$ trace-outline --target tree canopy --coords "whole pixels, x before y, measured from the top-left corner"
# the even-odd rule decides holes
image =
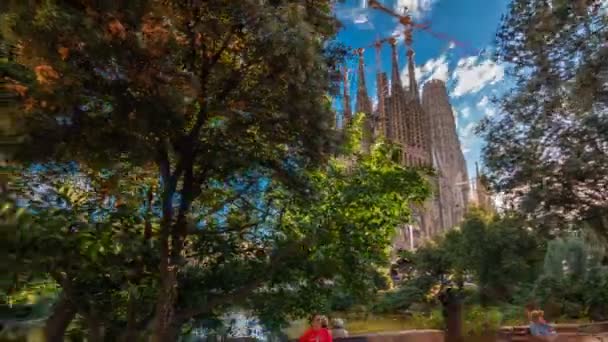
[[[505,65],[516,86],[498,99],[499,115],[486,119],[479,128],[487,143],[483,155],[492,182],[498,192],[502,192],[537,226],[550,231],[566,227],[563,222],[571,223],[570,227],[589,226],[604,236],[608,236],[608,134],[608,94],[606,86],[608,72],[607,65],[608,47],[605,43],[608,36],[606,6],[600,1],[570,1],[514,0],[510,5],[497,36],[497,60]]]
[[[22,99],[19,114],[14,118],[25,139],[13,155],[14,161],[35,162],[76,162],[82,169],[116,174],[89,192],[113,198],[115,203],[125,203],[117,178],[123,178],[119,167],[140,167],[152,171],[160,182],[151,195],[158,203],[158,220],[154,235],[160,272],[155,315],[155,339],[166,340],[173,322],[181,316],[174,310],[179,298],[178,279],[187,263],[186,251],[200,233],[191,229],[192,223],[207,222],[242,190],[221,190],[221,185],[233,183],[250,190],[245,184],[263,185],[257,179],[266,178],[305,189],[309,186],[300,182],[307,170],[326,160],[331,149],[333,116],[328,95],[332,90],[332,72],[343,56],[332,42],[338,24],[331,14],[330,1],[241,1],[237,2],[215,1],[65,1],[35,3],[9,2],[3,17],[3,37],[14,50],[17,57],[6,66],[8,89]],[[221,221],[232,230],[251,217]],[[86,196],[77,203],[87,205]],[[205,212],[206,218],[194,217]]]
[[[142,1],[49,1],[31,6],[10,2],[3,35],[16,49],[15,57],[6,64],[8,88],[19,101],[13,119],[25,139],[14,150],[8,185],[14,196],[7,199],[4,213],[15,217],[9,251],[16,267],[8,271],[21,284],[32,276],[49,275],[62,289],[46,328],[48,340],[60,340],[70,321],[76,316],[88,330],[89,339],[132,340],[148,330],[156,341],[172,340],[190,322],[213,318],[236,306],[254,311],[269,326],[280,326],[290,317],[298,317],[323,308],[336,287],[362,297],[373,279],[371,270],[386,264],[394,227],[410,219],[409,203],[424,201],[431,191],[420,173],[393,163],[393,146],[379,142],[369,155],[359,152],[360,122],[353,126],[344,149],[336,149],[339,135],[332,128],[334,115],[328,97],[334,91],[333,76],[346,51],[332,40],[338,24],[331,14],[329,1]]]

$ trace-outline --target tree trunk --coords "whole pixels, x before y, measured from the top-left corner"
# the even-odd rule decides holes
[[[448,288],[439,298],[442,304],[445,327],[445,342],[462,342],[462,305],[459,296],[453,292],[451,288]]]
[[[181,328],[183,324],[181,320],[177,321],[178,320],[173,320],[170,324],[167,334],[167,340],[165,341],[178,341],[181,332]]]
[[[86,318],[87,322],[88,333],[87,340],[89,342],[103,342],[103,327],[98,317],[95,313],[92,313]]]
[[[447,319],[446,326],[447,328],[445,342],[463,342],[462,329],[462,307],[458,301],[454,301],[449,303],[447,309]]]
[[[170,266],[162,273],[162,284],[157,301],[154,323],[154,330],[151,338],[151,342],[160,342],[171,341],[171,324],[174,318],[174,306],[177,295],[177,287],[176,270],[175,266]]]
[[[138,335],[136,313],[136,298],[132,287],[130,287],[129,292],[129,296],[127,308],[127,328],[126,332],[122,335],[121,341],[128,342],[133,342],[138,340]]]
[[[46,321],[44,330],[45,336],[47,342],[60,342],[64,341],[65,332],[76,314],[76,309],[72,304],[65,293],[62,292],[59,297],[57,302],[54,305],[52,314]]]

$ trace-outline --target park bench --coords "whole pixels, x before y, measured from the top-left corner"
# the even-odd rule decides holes
[[[604,338],[608,342],[608,336],[606,336],[606,332],[608,332],[608,322],[603,322],[601,323],[593,323],[584,325],[574,324],[558,324],[554,326],[559,337],[558,342],[572,341],[573,342],[592,341],[588,338],[592,338],[594,342],[597,341],[593,338],[600,338],[596,340],[604,342],[601,338]],[[527,326],[517,326],[515,327],[505,327],[499,330],[499,340],[502,341],[516,342],[520,341],[541,342],[545,340],[532,336]]]

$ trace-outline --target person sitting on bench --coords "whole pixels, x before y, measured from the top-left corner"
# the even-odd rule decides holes
[[[558,337],[556,332],[554,328],[549,325],[544,319],[544,312],[541,310],[536,310],[531,312],[530,316],[531,320],[529,328],[532,336],[538,337],[545,341],[555,341]]]

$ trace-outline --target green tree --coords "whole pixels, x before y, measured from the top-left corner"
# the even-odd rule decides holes
[[[46,334],[48,340],[62,340],[65,329],[76,316],[81,317],[92,341],[102,340],[102,329],[106,330],[106,336],[129,340],[144,326],[152,308],[157,287],[158,251],[152,233],[158,230],[158,218],[150,212],[154,203],[145,203],[142,199],[150,199],[149,190],[159,182],[151,180],[141,169],[117,169],[112,173],[100,174],[83,172],[70,165],[49,165],[31,170],[22,170],[11,182],[11,189],[21,203],[21,221],[6,232],[15,239],[8,242],[10,274],[15,274],[10,285],[14,290],[28,285],[32,276],[45,276],[53,280],[62,290],[47,321]],[[115,178],[117,171],[122,173],[120,181],[114,185],[121,195],[110,197],[102,191],[96,191]]]
[[[501,114],[483,121],[480,130],[487,142],[483,155],[491,180],[497,191],[503,192],[514,201],[536,227],[548,230],[589,227],[604,236],[608,236],[608,141],[605,133],[608,129],[608,94],[606,86],[608,71],[608,47],[605,43],[608,36],[606,5],[603,1],[581,1],[513,0],[497,34],[497,61],[504,64],[515,85],[495,102]]]
[[[162,219],[156,236],[159,256],[159,281],[154,319],[155,341],[171,340],[172,323],[190,316],[175,311],[180,294],[178,280],[187,263],[185,250],[203,233],[190,229],[195,213],[205,212],[207,220],[237,193],[219,193],[217,185],[244,177],[240,182],[245,183],[254,179],[246,173],[255,169],[268,178],[293,185],[305,169],[313,168],[325,159],[331,143],[331,127],[333,120],[328,93],[332,91],[331,74],[342,57],[331,41],[338,26],[330,11],[330,1],[238,1],[162,1],[138,0],[129,2],[49,1],[34,4],[10,1],[2,20],[8,42],[18,47],[18,63],[31,71],[26,80],[11,77],[12,89],[24,99],[21,114],[17,119],[28,139],[15,154],[15,159],[27,161],[73,161],[97,170],[124,161],[132,165],[153,165],[161,184],[156,195],[161,203]],[[228,222],[228,229],[236,231],[245,218]],[[254,282],[240,289],[248,293],[257,287]],[[207,303],[206,310],[213,311],[215,303]],[[303,242],[291,247],[295,250],[304,246]]]
[[[508,216],[494,216],[478,210],[472,210],[466,217],[459,230],[448,233],[445,240],[444,248],[452,261],[452,271],[458,276],[471,275],[480,288],[482,304],[486,304],[491,301],[510,300],[514,290],[520,284],[533,282],[539,271],[543,255],[543,243],[526,226],[525,222],[517,218]]]
[[[213,184],[213,205],[200,205],[193,209],[183,264],[177,274],[179,294],[175,304],[176,316],[171,323],[176,335],[184,323],[217,317],[234,307],[254,311],[270,328],[279,328],[291,317],[302,317],[310,312],[327,310],[330,298],[340,291],[359,299],[368,297],[375,288],[375,269],[387,266],[390,243],[395,227],[411,218],[408,203],[421,203],[429,196],[429,187],[416,170],[406,169],[392,161],[396,152],[392,146],[379,142],[369,155],[360,152],[356,143],[347,155],[331,159],[327,166],[306,173],[309,194],[302,195],[270,177],[268,173],[250,171],[228,182]],[[18,270],[23,260],[31,260],[26,269],[50,273],[63,290],[50,321],[49,331],[59,335],[76,313],[83,318],[91,340],[101,339],[101,327],[105,328],[105,338],[130,340],[150,323],[161,284],[158,279],[159,234],[161,222],[161,203],[155,190],[159,185],[153,171],[124,164],[103,172],[63,165],[36,167],[34,171],[20,172],[12,184],[26,203],[31,215],[29,225],[18,225],[11,235],[24,237],[12,245]],[[360,128],[359,122],[351,128],[354,136]]]
[[[587,243],[580,237],[567,237],[553,240],[549,242],[544,261],[543,273],[536,282],[533,295],[556,316],[561,315],[574,318],[579,318],[587,312],[594,320],[600,320],[606,317],[608,305],[604,288],[599,285],[604,283],[608,274],[608,269],[601,264],[604,251]]]

